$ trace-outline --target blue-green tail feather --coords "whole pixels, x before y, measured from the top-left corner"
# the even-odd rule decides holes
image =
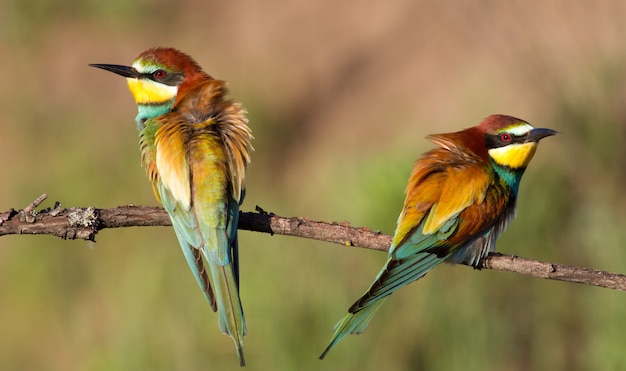
[[[427,251],[447,238],[458,227],[458,219],[454,218],[446,223],[438,233],[430,235],[422,235],[420,226],[411,237],[398,246],[392,246],[386,263],[364,295],[349,308],[349,312],[335,327],[335,332],[328,345],[319,358],[324,358],[331,349],[348,334],[361,334],[366,328],[373,317],[387,297],[400,288],[421,278],[451,255],[454,249],[442,249],[442,251],[450,251],[443,255]]]
[[[359,334],[363,332],[371,320],[386,298],[382,298],[375,303],[354,313],[349,313],[335,325],[334,330],[335,332],[329,343],[329,344],[320,356],[319,359],[324,359],[328,352],[340,341],[348,334]]]

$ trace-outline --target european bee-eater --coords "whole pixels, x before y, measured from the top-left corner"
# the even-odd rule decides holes
[[[136,122],[139,132],[142,163],[152,183],[155,196],[169,214],[177,237],[187,262],[213,310],[218,312],[220,330],[231,336],[236,346],[240,365],[244,367],[243,340],[246,330],[243,311],[239,295],[239,283],[237,229],[240,205],[245,195],[245,171],[250,159],[252,134],[247,124],[246,112],[240,103],[224,98],[227,91],[225,82],[212,78],[189,56],[173,48],[154,48],[141,53],[131,66],[96,64],[89,65],[124,76],[138,107]]]
[[[535,128],[521,119],[502,115],[492,115],[477,126],[453,133],[437,134],[427,137],[440,147],[427,151],[415,164],[406,189],[406,196],[385,265],[364,295],[349,308],[348,313],[335,327],[335,332],[329,344],[320,357],[321,360],[346,334],[358,334],[364,331],[376,312],[388,296],[401,287],[421,278],[437,265],[446,260],[453,263],[463,263],[480,269],[480,262],[490,251],[494,251],[497,239],[515,215],[516,200],[521,178],[535,152],[538,142],[543,138],[558,133],[552,129]]]

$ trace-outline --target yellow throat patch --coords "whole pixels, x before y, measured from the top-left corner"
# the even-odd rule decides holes
[[[177,86],[164,85],[148,79],[127,78],[127,84],[137,104],[157,104],[166,102],[175,98],[178,90]]]
[[[493,159],[496,164],[514,169],[525,168],[532,158],[536,150],[537,144],[536,142],[526,142],[528,143],[512,144],[497,148],[488,149],[489,156]]]

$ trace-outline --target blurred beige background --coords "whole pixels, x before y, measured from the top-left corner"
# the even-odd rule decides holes
[[[474,125],[491,113],[506,113],[565,134],[543,141],[521,185],[518,217],[498,244],[499,251],[535,259],[626,273],[626,197],[623,190],[626,179],[626,4],[622,1],[585,2],[413,1],[362,2],[308,1],[225,2],[207,1],[80,1],[6,0],[0,3],[0,114],[0,211],[24,207],[43,192],[49,195],[45,208],[58,200],[65,206],[112,207],[123,204],[156,204],[140,164],[134,120],[136,108],[123,79],[86,66],[90,63],[129,64],[144,48],[172,45],[190,54],[214,77],[230,81],[231,95],[246,105],[256,140],[243,211],[258,206],[281,215],[347,222],[392,234],[412,162],[432,145],[422,138],[431,133],[453,131]],[[287,237],[240,232],[242,293],[249,329],[245,347],[249,370],[606,370],[624,367],[626,295],[621,292],[446,265],[392,296],[363,335],[346,338],[323,362],[316,360],[332,334],[331,328],[369,284],[385,260],[383,253]],[[217,321],[197,287],[169,228],[134,228],[101,231],[95,244],[43,236],[7,236],[0,238],[0,370],[225,370],[238,368],[231,340],[218,332]]]

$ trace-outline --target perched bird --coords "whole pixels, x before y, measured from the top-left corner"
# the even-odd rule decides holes
[[[488,116],[480,125],[453,133],[437,134],[427,137],[440,147],[427,151],[415,164],[406,189],[406,196],[385,265],[364,295],[349,308],[348,313],[335,327],[335,332],[329,344],[320,357],[321,360],[346,334],[358,334],[364,331],[376,312],[388,296],[401,287],[421,278],[437,265],[446,260],[453,263],[462,263],[479,268],[481,259],[495,249],[496,240],[515,215],[516,200],[521,178],[535,152],[538,142],[543,138],[558,133],[552,129],[535,128],[521,119],[502,115]]]
[[[185,257],[197,281],[214,311],[218,312],[220,330],[231,336],[235,344],[240,364],[244,367],[243,340],[246,328],[239,292],[237,229],[240,205],[245,195],[245,171],[250,159],[252,134],[247,124],[246,112],[240,103],[224,98],[227,91],[225,82],[212,78],[189,56],[173,48],[153,48],[141,53],[131,66],[96,64],[89,65],[124,76],[138,107],[136,122],[139,132],[142,163],[152,183],[155,196],[169,214]]]

